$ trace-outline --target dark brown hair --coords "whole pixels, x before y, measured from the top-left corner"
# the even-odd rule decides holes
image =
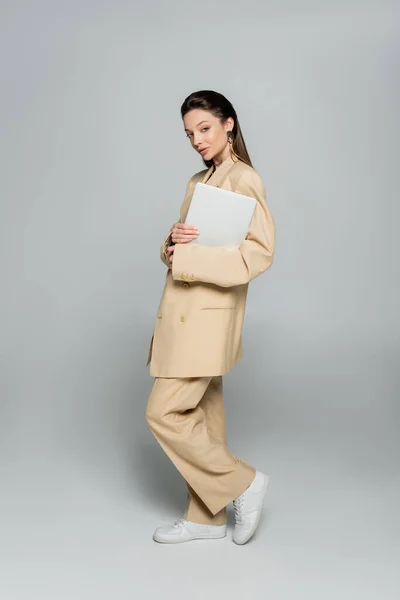
[[[190,94],[184,101],[181,107],[181,113],[182,119],[191,109],[202,109],[211,113],[223,123],[230,117],[234,119],[234,124],[232,132],[233,140],[231,146],[231,150],[233,155],[253,168],[252,163],[245,144],[236,112],[231,103],[226,97],[219,93],[211,90],[201,90]],[[209,167],[213,165],[213,160],[207,160],[203,159],[204,164]]]

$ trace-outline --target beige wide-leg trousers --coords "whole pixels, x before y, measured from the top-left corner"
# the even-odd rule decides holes
[[[156,378],[146,406],[146,420],[154,436],[187,483],[188,489],[187,503],[184,518],[199,523],[218,525],[226,523],[226,505],[240,495],[251,483],[257,470],[245,461],[233,455],[226,445],[226,434],[222,376],[214,377],[184,378]]]

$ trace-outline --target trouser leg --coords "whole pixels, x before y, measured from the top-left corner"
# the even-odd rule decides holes
[[[153,434],[170,459],[199,498],[215,517],[230,501],[236,498],[249,486],[255,475],[255,468],[246,462],[234,456],[217,434],[208,429],[205,410],[201,405],[201,401],[213,378],[208,376],[200,378],[156,378],[148,400],[146,411],[146,420]]]
[[[206,425],[209,433],[222,444],[226,444],[226,427],[223,394],[223,385],[222,376],[217,376],[212,378],[199,404],[204,412]],[[194,522],[215,525],[221,525],[227,523],[226,512],[226,507],[222,508],[217,514],[213,515],[205,504],[198,496],[191,486],[187,483],[188,489],[187,502],[184,517],[189,520]]]

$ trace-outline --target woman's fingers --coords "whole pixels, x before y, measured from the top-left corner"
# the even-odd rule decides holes
[[[184,244],[188,243],[197,239],[197,235],[196,237],[190,238],[187,237],[183,238],[172,238],[172,242],[175,244]]]
[[[197,238],[199,234],[199,232],[196,226],[183,223],[175,223],[172,228],[172,243],[186,243],[193,240]]]
[[[174,246],[170,246],[167,248],[167,252],[169,260],[172,264],[173,258]]]
[[[185,231],[198,231],[197,227],[196,226],[184,223],[175,223],[173,227],[180,230]]]
[[[172,232],[176,234],[194,234],[199,233],[197,228],[193,225],[184,224],[180,223],[176,223],[172,228]]]
[[[198,237],[199,233],[198,229],[194,226],[183,224],[177,224],[173,227],[172,234],[172,241],[175,243],[186,243],[195,239]]]
[[[172,241],[175,243],[186,243],[197,238],[199,234],[183,234],[185,235],[179,234],[177,235],[173,234],[172,237]]]

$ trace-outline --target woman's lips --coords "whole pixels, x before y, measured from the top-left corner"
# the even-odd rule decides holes
[[[201,149],[200,154],[202,154],[202,155],[208,152],[208,148],[202,150]]]

